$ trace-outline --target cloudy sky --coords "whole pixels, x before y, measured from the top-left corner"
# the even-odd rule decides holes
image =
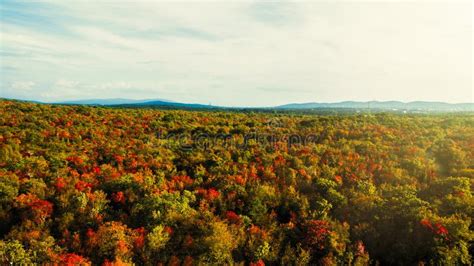
[[[160,98],[178,101],[230,106],[269,106],[293,102],[332,102],[348,100],[379,100],[473,102],[473,72],[472,63],[473,9],[471,1],[359,1],[266,2],[238,1],[176,2],[144,1],[20,1],[0,0],[0,97],[48,101],[99,98]]]

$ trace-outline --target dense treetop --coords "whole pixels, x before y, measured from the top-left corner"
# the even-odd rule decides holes
[[[345,264],[363,265],[377,263],[397,265],[424,264],[471,264],[474,238],[472,222],[474,207],[472,192],[474,176],[474,118],[472,114],[402,115],[384,113],[374,114],[319,115],[315,114],[164,110],[46,105],[0,100],[0,262],[79,265],[94,264],[183,265],[212,264],[268,265]]]

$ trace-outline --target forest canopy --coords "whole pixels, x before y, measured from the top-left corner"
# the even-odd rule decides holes
[[[249,265],[366,265],[379,263],[383,265],[468,265],[472,263],[474,234],[473,230],[474,200],[472,194],[474,175],[474,116],[470,114],[330,114],[171,110],[49,105],[0,100],[0,264],[121,265],[219,265],[226,264]]]

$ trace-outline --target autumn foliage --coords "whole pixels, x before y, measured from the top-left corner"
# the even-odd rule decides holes
[[[472,265],[474,201],[472,195],[474,172],[474,120],[472,114],[430,114],[283,113],[236,111],[198,111],[47,105],[0,100],[0,264],[31,265],[367,265]]]

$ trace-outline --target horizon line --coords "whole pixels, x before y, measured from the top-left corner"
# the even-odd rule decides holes
[[[214,105],[210,103],[191,102],[157,98],[144,98],[139,99],[115,97],[116,98],[85,98],[71,99],[52,101],[36,100],[32,99],[18,98],[12,98],[0,96],[0,99],[5,100],[12,100],[28,102],[34,102],[44,104],[67,104],[73,102],[84,101],[96,101],[119,100],[138,101],[135,104],[145,103],[150,102],[159,101],[171,103],[193,105],[200,105],[213,107],[232,108],[271,108],[280,107],[288,105],[320,104],[333,104],[350,103],[348,102],[357,103],[380,103],[395,102],[404,104],[417,103],[421,102],[426,103],[438,103],[454,105],[470,104],[474,104],[474,102],[448,102],[437,100],[414,100],[410,101],[398,100],[344,100],[321,102],[316,101],[298,102],[287,102],[287,103],[269,106],[239,106],[235,105],[231,106],[227,105]],[[79,105],[94,105],[92,104],[84,104],[76,103]]]

